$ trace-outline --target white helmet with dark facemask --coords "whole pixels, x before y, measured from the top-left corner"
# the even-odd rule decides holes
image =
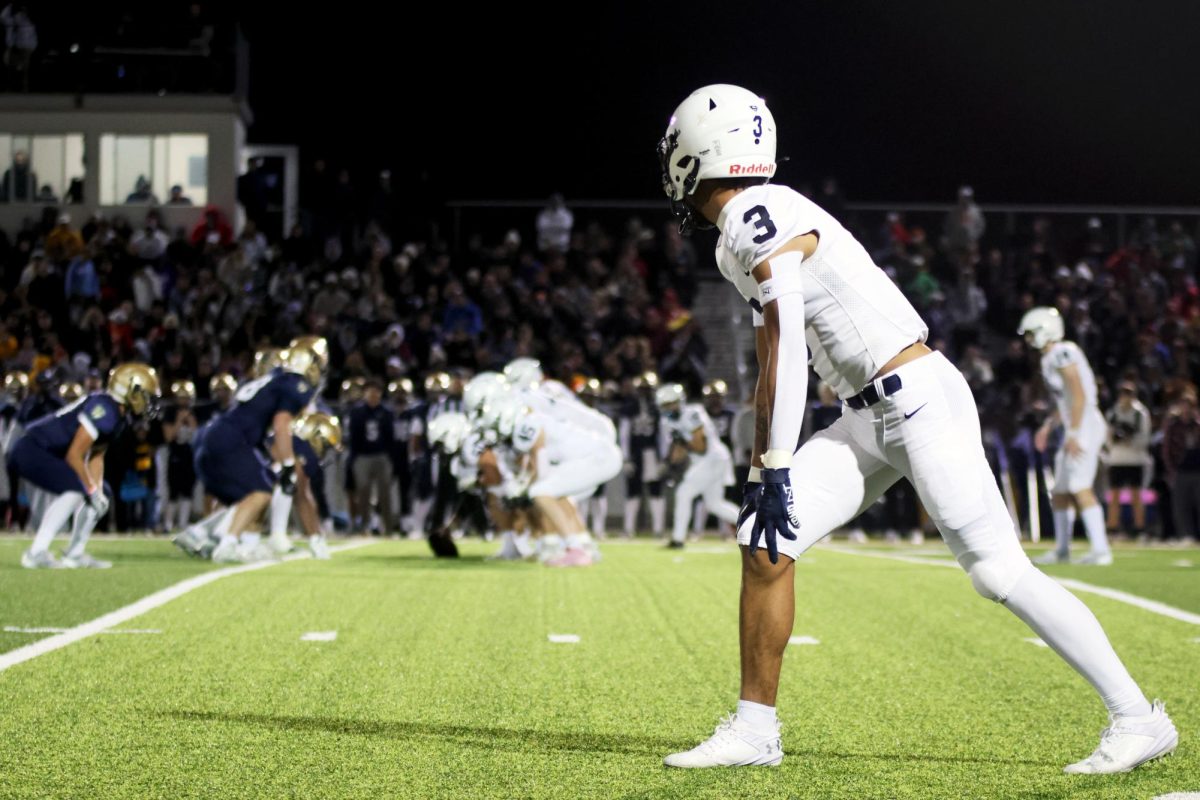
[[[666,132],[658,147],[664,191],[671,200],[673,214],[681,219],[680,230],[685,233],[693,227],[710,227],[685,201],[701,180],[721,178],[761,178],[766,182],[776,171],[776,134],[775,121],[764,100],[751,91],[734,85],[717,84],[700,88],[680,104],[672,116]]]
[[[1061,341],[1065,334],[1063,318],[1056,308],[1048,307],[1037,307],[1027,312],[1023,317],[1018,328],[1018,334],[1023,336],[1036,350],[1042,350],[1049,343]]]

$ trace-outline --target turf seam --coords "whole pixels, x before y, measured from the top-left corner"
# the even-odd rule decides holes
[[[228,576],[264,569],[282,563],[310,557],[307,552],[284,556],[280,561],[267,561],[241,565],[207,572],[191,577],[146,596],[132,603],[60,633],[0,655],[0,672],[99,633],[149,612],[191,591]],[[358,541],[332,548],[330,552],[341,552],[377,543],[373,541]]]

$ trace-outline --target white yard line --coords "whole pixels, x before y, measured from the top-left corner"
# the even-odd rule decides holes
[[[1153,600],[1119,590],[1095,585],[1074,579],[1050,576],[1062,585],[1073,590],[1094,594],[1123,603],[1166,617],[1194,625],[1200,625],[1200,615]],[[865,556],[924,565],[959,568],[957,562],[934,559],[857,550],[840,546],[824,545],[823,549],[849,555]]]
[[[72,629],[60,627],[32,627],[4,626],[3,631],[11,633],[40,634],[38,633],[63,633]],[[160,634],[163,632],[159,629],[120,629],[118,630],[104,630],[99,632],[105,634]]]
[[[305,633],[300,637],[300,641],[319,641],[323,642],[334,641],[337,639],[337,630],[333,631],[314,631]]]
[[[269,561],[240,565],[207,572],[187,579],[158,591],[124,607],[50,637],[0,655],[0,672],[19,664],[107,630],[155,609],[191,591],[225,577],[266,568],[282,562],[311,557],[307,553],[299,553],[286,556],[280,561]],[[358,541],[332,548],[330,552],[340,552],[370,545],[374,541]]]

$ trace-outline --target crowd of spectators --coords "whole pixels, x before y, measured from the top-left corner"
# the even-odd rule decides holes
[[[316,160],[301,183],[303,219],[282,237],[267,236],[251,217],[239,231],[217,207],[207,207],[195,228],[166,230],[155,207],[79,220],[57,210],[0,235],[0,364],[35,376],[52,367],[62,381],[80,381],[123,360],[140,359],[157,367],[166,386],[178,379],[193,380],[200,405],[209,401],[210,379],[219,372],[248,375],[256,349],[283,346],[296,334],[323,334],[332,348],[326,399],[335,403],[345,379],[375,377],[384,382],[446,370],[463,374],[498,368],[518,355],[538,358],[557,377],[589,376],[621,384],[649,369],[697,390],[705,382],[708,344],[691,311],[700,280],[720,277],[708,266],[710,241],[681,238],[666,212],[648,222],[632,216],[618,227],[576,217],[557,195],[538,213],[514,212],[506,231],[493,237],[471,234],[453,251],[444,238],[441,208],[417,204],[429,193],[400,191],[384,171],[363,191],[346,171]],[[966,187],[945,219],[929,231],[894,212],[878,220],[847,213],[836,183],[827,180],[813,198],[840,213],[881,265],[914,302],[930,325],[930,343],[960,365],[976,394],[997,459],[1010,459],[1049,409],[1039,384],[1036,358],[1014,334],[1021,315],[1035,305],[1056,305],[1098,374],[1103,410],[1115,405],[1118,382],[1130,383],[1150,413],[1161,490],[1180,473],[1200,472],[1185,387],[1200,375],[1200,297],[1197,292],[1195,242],[1181,222],[1144,219],[1122,244],[1095,219],[1079,230],[1044,215],[1015,232],[993,233]]]

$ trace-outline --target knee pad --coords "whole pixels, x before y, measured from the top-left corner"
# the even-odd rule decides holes
[[[996,602],[1005,602],[1009,593],[1023,575],[1032,565],[1027,557],[1013,553],[996,553],[987,555],[977,560],[967,568],[967,572],[976,591],[982,596]]]

